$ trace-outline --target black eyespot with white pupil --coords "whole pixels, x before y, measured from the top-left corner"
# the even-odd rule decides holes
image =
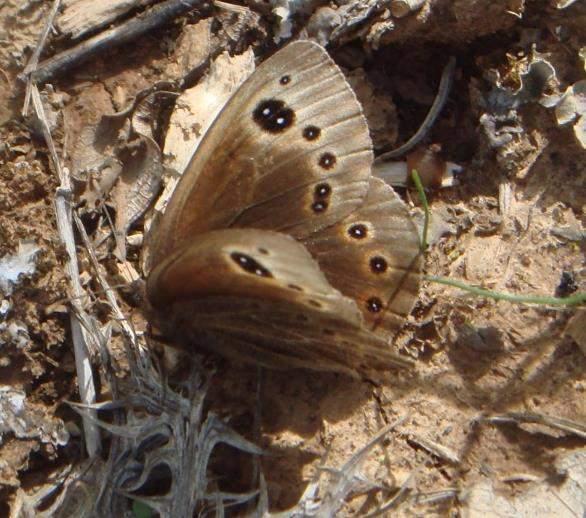
[[[329,169],[333,168],[336,162],[336,158],[335,155],[329,152],[325,152],[327,153],[322,154],[319,160],[319,165],[324,169]]]
[[[295,117],[294,111],[285,104],[285,102],[277,99],[263,100],[259,103],[253,112],[253,120],[263,129],[271,133],[279,133],[287,129],[293,124]]]
[[[317,198],[324,198],[330,195],[331,193],[331,188],[329,184],[325,183],[319,183],[315,188],[315,189],[314,193]]]
[[[375,256],[370,259],[370,267],[372,272],[375,273],[383,273],[387,270],[388,266],[386,259],[380,256]]]
[[[308,126],[304,128],[303,132],[303,136],[306,140],[311,141],[318,139],[321,133],[321,129],[315,126]]]
[[[351,238],[358,239],[362,239],[366,237],[367,237],[368,231],[367,226],[361,223],[358,223],[353,225],[348,228],[348,233]]]
[[[327,201],[317,201],[312,204],[312,209],[315,213],[319,213],[323,212],[327,209],[329,205]]]
[[[366,306],[368,311],[374,313],[378,313],[382,310],[383,306],[383,304],[380,298],[376,297],[370,297],[366,302]]]
[[[233,261],[245,271],[248,273],[254,274],[262,277],[271,278],[273,277],[272,273],[257,261],[253,258],[245,254],[237,252],[233,252],[230,256]]]
[[[290,83],[291,79],[291,78],[289,75],[285,75],[281,77],[279,81],[281,85],[286,85]]]

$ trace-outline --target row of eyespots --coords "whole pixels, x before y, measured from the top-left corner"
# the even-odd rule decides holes
[[[388,268],[388,262],[383,256],[375,255],[369,259],[369,264],[371,272],[375,274],[381,274],[386,272]],[[369,233],[368,227],[362,223],[353,223],[347,230],[348,235],[353,239],[360,240],[367,238]],[[383,308],[383,303],[379,297],[371,297],[366,302],[366,307],[369,312],[376,313],[380,312]]]
[[[319,138],[321,134],[321,129],[313,125],[309,125],[303,129],[302,135],[306,140],[311,141],[315,140]],[[279,83],[284,86],[290,84],[291,80],[291,75],[284,75],[279,79]]]
[[[331,192],[331,188],[329,184],[325,183],[321,183],[316,186],[314,194],[314,199],[312,203],[311,208],[315,214],[321,213],[327,210],[329,206],[329,196]],[[328,170],[333,168],[336,163],[336,156],[330,152],[325,152],[318,158],[318,165],[323,169]],[[308,125],[302,131],[302,137],[308,141],[314,141],[320,138],[321,134],[321,129],[314,125]],[[279,80],[280,85],[287,85],[291,83],[291,75],[283,75]]]
[[[329,200],[332,190],[330,184],[326,182],[318,183],[314,190],[314,199],[311,208],[315,214],[320,213],[325,211],[329,206]],[[319,165],[325,169],[329,169],[334,166],[336,159],[334,155],[328,152],[322,155],[319,160]]]
[[[321,135],[321,130],[318,126],[310,125],[303,129],[302,135],[306,140],[311,141],[318,139]],[[335,165],[336,160],[335,156],[331,153],[324,153],[320,158],[319,162],[320,166],[326,169],[329,169]],[[279,81],[281,85],[288,85],[291,81],[291,77],[288,75],[283,75]]]
[[[282,132],[294,124],[295,117],[295,113],[292,109],[288,107],[284,101],[277,99],[268,99],[260,102],[253,112],[253,119],[261,128],[270,133],[278,133]],[[319,157],[318,164],[324,169],[332,169],[336,163],[336,156],[330,152],[325,152]],[[304,128],[302,133],[304,138],[310,142],[319,138],[321,134],[321,129],[316,126],[311,125]]]
[[[317,184],[314,190],[314,201],[311,207],[315,213],[319,213],[324,211],[328,208],[329,204],[329,200],[332,190],[330,184],[326,182]]]
[[[337,161],[336,157],[333,153],[329,152],[324,152],[320,157],[318,161],[319,166],[323,169],[328,170],[332,169],[335,165]],[[304,128],[303,133],[304,138],[309,141],[313,141],[319,138],[321,134],[321,129],[315,126],[311,125]]]
[[[367,238],[369,233],[368,228],[365,224],[361,223],[356,223],[347,228],[347,232],[349,236],[353,239],[361,240]],[[388,269],[388,265],[387,261],[384,257],[378,256],[373,256],[369,262],[372,273],[384,273]]]
[[[233,252],[230,256],[233,261],[245,271],[248,273],[267,278],[273,278],[272,273],[257,261],[248,255],[236,252]],[[384,305],[379,297],[371,297],[366,302],[367,310],[373,313],[377,313],[381,311]],[[316,308],[320,308],[323,306],[317,301],[310,299],[309,303]],[[290,284],[288,288],[298,291],[303,291],[302,288],[296,285]],[[378,259],[383,259],[379,257]]]
[[[274,99],[262,101],[253,112],[253,119],[261,128],[270,133],[278,133],[283,131],[292,124],[295,118],[295,113],[281,100]],[[326,211],[329,206],[329,196],[331,192],[331,186],[326,183],[321,183],[316,186],[314,197],[311,208],[315,214]],[[318,163],[321,168],[328,170],[334,167],[336,163],[336,158],[334,154],[330,152],[325,152],[319,158]],[[303,131],[303,136],[308,140],[314,140],[320,137],[321,130],[315,126],[308,126]],[[281,84],[286,84],[290,79],[290,77],[286,82]],[[289,76],[283,76],[282,80]]]

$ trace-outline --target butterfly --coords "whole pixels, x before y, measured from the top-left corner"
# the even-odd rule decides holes
[[[373,152],[367,124],[360,105],[344,75],[322,47],[309,41],[297,41],[276,52],[256,69],[221,110],[190,160],[150,241],[152,267],[147,280],[147,300],[154,311],[156,327],[188,349],[193,343],[236,360],[279,369],[299,368],[346,373],[357,378],[368,372],[406,366],[411,363],[388,346],[417,299],[421,275],[419,236],[406,206],[389,185],[371,175]]]

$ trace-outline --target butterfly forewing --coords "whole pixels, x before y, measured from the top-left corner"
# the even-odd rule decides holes
[[[241,298],[208,298],[176,306],[169,316],[169,329],[189,329],[188,334],[182,333],[182,339],[226,356],[279,369],[299,367],[315,370],[343,372],[356,377],[375,370],[410,367],[411,363],[408,359],[393,353],[386,342],[356,322],[344,318],[330,309],[323,311],[316,308],[305,308],[300,312],[299,307],[287,300],[277,303],[273,301]],[[224,313],[222,318],[218,316],[218,308],[230,306],[230,313]]]
[[[156,235],[154,250],[154,263],[199,233],[232,226],[258,228],[285,231],[297,237],[305,236],[346,216],[360,205],[367,191],[372,161],[371,141],[361,107],[342,73],[321,46],[302,40],[289,45],[264,62],[239,89],[216,118],[189,164],[172,198]]]

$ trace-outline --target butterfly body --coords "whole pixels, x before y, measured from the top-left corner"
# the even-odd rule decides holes
[[[401,199],[381,181],[371,177],[372,151],[367,125],[358,101],[340,71],[321,46],[308,42],[296,42],[285,47],[261,65],[228,102],[204,137],[176,189],[153,239],[151,272],[147,282],[147,298],[158,314],[158,326],[233,358],[278,368],[300,367],[357,374],[370,370],[404,365],[408,362],[390,351],[387,342],[401,324],[416,299],[421,274],[417,232]]]

